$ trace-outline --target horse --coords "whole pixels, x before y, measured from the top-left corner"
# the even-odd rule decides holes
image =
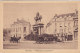
[[[22,38],[20,37],[11,37],[10,40],[10,42],[14,42],[12,43],[17,42],[18,44],[18,41]]]

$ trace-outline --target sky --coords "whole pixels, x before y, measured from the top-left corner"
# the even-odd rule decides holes
[[[46,24],[45,25],[53,18],[55,14],[59,14],[57,15],[62,14],[71,13],[75,12],[75,9],[77,9],[77,4],[75,3],[6,3],[4,4],[3,13],[3,18],[4,16],[3,21],[4,28],[9,28],[11,24],[17,20],[18,19],[22,19],[26,20],[26,21],[31,23],[31,25],[34,25],[35,24],[34,20],[34,16],[35,17],[37,12],[39,12],[42,17],[42,23]]]

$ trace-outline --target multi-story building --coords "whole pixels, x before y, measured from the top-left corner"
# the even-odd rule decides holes
[[[74,22],[74,38],[77,39],[79,38],[77,38],[78,36],[78,16],[77,18],[73,18]]]
[[[31,27],[30,22],[26,22],[26,21],[22,19],[22,20],[17,19],[17,21],[12,24],[11,27],[11,36],[20,37],[22,38],[20,39],[24,39],[24,37],[28,35],[29,34],[30,34]]]
[[[75,11],[77,12],[64,14],[58,15],[56,14],[52,20],[47,24],[46,29],[47,27],[46,33],[53,34],[57,34],[55,35],[61,36],[62,33],[63,36],[68,35],[74,35],[72,36],[74,40],[77,36],[78,34],[78,11]]]

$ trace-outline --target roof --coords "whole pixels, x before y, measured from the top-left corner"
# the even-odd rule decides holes
[[[17,19],[18,20],[11,25],[22,24],[30,24],[30,22],[28,22],[22,19],[21,20]]]
[[[78,14],[74,13],[68,13],[66,14],[57,15],[57,13],[54,17],[60,18],[58,17],[63,17],[67,16],[68,17],[69,16],[74,17]]]

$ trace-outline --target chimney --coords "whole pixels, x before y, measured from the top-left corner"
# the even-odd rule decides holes
[[[75,10],[76,12],[74,13],[78,14],[78,10],[76,8]]]
[[[18,21],[19,21],[18,17],[17,20]]]

